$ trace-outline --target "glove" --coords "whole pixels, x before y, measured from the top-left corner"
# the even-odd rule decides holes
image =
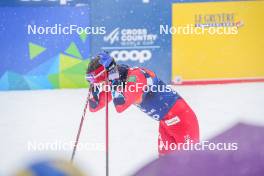
[[[112,69],[108,72],[108,79],[111,81],[119,80],[120,77],[119,74],[117,67],[116,67]]]
[[[93,99],[97,102],[99,102],[99,98],[100,92],[99,85],[97,85],[91,84],[89,92],[90,92],[90,99]]]
[[[121,91],[116,89],[120,88],[118,89],[123,88],[124,88],[124,84],[125,85],[120,79],[112,79],[114,80],[110,80],[110,84],[111,84],[112,91]]]
[[[114,105],[123,105],[125,102],[125,98],[121,90],[120,89],[124,88],[124,86],[123,82],[119,79],[114,79],[116,80],[111,80],[111,85],[112,89],[111,92],[112,90],[111,94],[112,92],[113,101]]]
[[[121,105],[125,104],[125,98],[123,94],[123,93],[116,91],[112,91],[112,94],[114,105]]]

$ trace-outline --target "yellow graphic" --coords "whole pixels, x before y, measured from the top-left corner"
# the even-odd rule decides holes
[[[204,34],[186,34],[186,30],[178,31],[182,33],[174,33],[172,36],[172,82],[182,81],[217,80],[244,79],[264,78],[264,19],[264,1],[243,1],[239,2],[222,2],[200,3],[185,3],[173,4],[172,9],[172,28],[192,25],[195,30],[195,25],[200,27],[202,26],[207,30],[211,28],[217,29],[222,28],[228,29],[226,34],[211,34],[207,31]]]

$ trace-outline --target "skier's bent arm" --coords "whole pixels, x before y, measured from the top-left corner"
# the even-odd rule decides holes
[[[92,112],[96,112],[103,108],[105,106],[106,98],[106,93],[107,92],[103,91],[97,94],[96,93],[91,91],[91,89],[90,89],[89,106],[89,110]],[[112,99],[111,92],[108,92],[108,104]]]
[[[116,111],[119,113],[123,112],[125,110],[133,104],[137,104],[141,103],[143,94],[143,88],[147,83],[147,81],[145,77],[138,68],[128,73],[127,80],[126,91],[123,92],[124,98],[124,103],[122,104],[115,105]]]

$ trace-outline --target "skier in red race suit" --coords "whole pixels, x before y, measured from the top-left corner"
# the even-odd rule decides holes
[[[88,66],[86,78],[90,84],[89,108],[91,112],[95,112],[103,108],[106,102],[106,90],[101,89],[97,84],[105,85],[106,78],[108,78],[108,82],[111,88],[111,91],[107,91],[109,103],[112,99],[117,112],[120,113],[124,111],[132,105],[136,106],[145,113],[159,122],[159,126],[158,151],[160,156],[176,149],[174,144],[174,148],[169,147],[172,143],[177,145],[181,143],[182,144],[188,142],[199,142],[199,125],[195,114],[183,98],[176,92],[169,87],[162,81],[157,76],[154,72],[145,68],[134,67],[130,67],[126,65],[117,65],[113,58],[104,52],[99,54],[93,59],[91,61]]]

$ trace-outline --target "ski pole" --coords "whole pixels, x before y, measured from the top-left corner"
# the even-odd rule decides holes
[[[77,148],[77,144],[78,146],[79,139],[81,132],[82,128],[86,113],[89,102],[89,97],[90,93],[88,91],[88,95],[86,101],[86,102],[82,116],[79,126],[78,132],[76,138],[74,145],[74,146],[71,157],[71,163],[73,163],[75,155]]]
[[[111,90],[107,90],[105,91],[106,95],[106,110],[105,108],[106,121],[105,126],[106,124],[106,147],[105,145],[106,149],[106,157],[105,155],[106,159],[106,176],[110,175],[109,174],[109,123],[108,104],[109,97],[108,96],[108,91],[109,91]],[[106,84],[107,86],[105,87],[108,87],[108,73],[106,73]]]

